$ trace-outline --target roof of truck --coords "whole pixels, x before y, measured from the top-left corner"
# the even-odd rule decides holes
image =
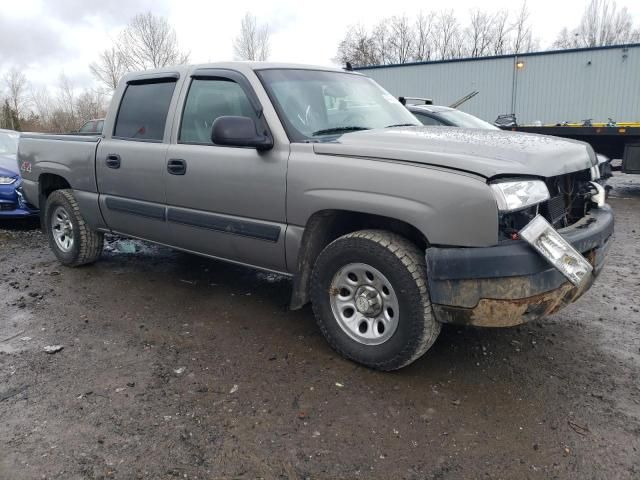
[[[135,79],[155,76],[165,74],[184,74],[199,69],[231,69],[243,72],[270,69],[296,69],[317,70],[339,72],[346,72],[345,69],[328,66],[273,62],[248,61],[230,61],[226,62],[221,62],[186,65],[181,65],[175,66],[128,73],[124,78],[128,81]],[[348,72],[353,74],[362,75],[356,72]]]

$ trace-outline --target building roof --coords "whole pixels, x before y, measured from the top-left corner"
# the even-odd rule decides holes
[[[515,54],[497,55],[481,57],[469,57],[452,59],[440,60],[421,61],[398,64],[390,64],[353,67],[354,71],[366,70],[384,68],[389,68],[422,65],[450,63],[477,61],[496,59],[513,58],[519,58],[546,55],[567,54],[567,53],[595,51],[615,49],[621,49],[636,48],[640,47],[640,43],[634,43],[630,44],[613,45],[597,47],[577,48],[569,49],[551,50],[523,53]]]

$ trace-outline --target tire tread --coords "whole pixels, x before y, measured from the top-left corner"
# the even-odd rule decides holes
[[[374,253],[379,246],[394,255],[404,266],[411,276],[419,291],[423,322],[413,322],[412,341],[407,343],[403,349],[392,358],[385,361],[367,365],[373,368],[386,371],[399,369],[413,362],[423,355],[433,344],[440,332],[441,324],[434,319],[426,281],[426,263],[423,254],[418,247],[407,239],[397,234],[382,230],[362,230],[347,234],[333,241],[319,254],[318,261],[324,255],[331,255],[332,250],[339,248],[339,244],[349,240],[365,240],[360,247],[367,249]],[[320,329],[332,348],[342,355],[354,361],[358,361],[338,344],[333,336],[329,334],[320,315],[320,310],[317,306],[321,299],[314,295],[312,305],[317,322]],[[318,283],[319,272],[314,268],[311,280],[312,287]]]
[[[100,256],[102,252],[104,243],[104,237],[103,233],[95,231],[88,226],[81,213],[79,205],[71,189],[61,189],[51,193],[47,200],[46,217],[48,222],[49,216],[50,204],[54,202],[65,204],[70,210],[69,214],[73,217],[78,227],[79,239],[79,251],[77,256],[71,262],[64,262],[68,266],[75,267],[94,263]],[[53,244],[51,248],[56,248]]]

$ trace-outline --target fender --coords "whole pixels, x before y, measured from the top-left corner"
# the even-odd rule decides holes
[[[434,245],[478,247],[495,245],[498,240],[498,215],[496,202],[484,178],[471,174],[437,167],[363,158],[314,154],[310,146],[302,144],[292,144],[287,179],[287,224],[303,227],[316,212],[327,210],[343,210],[378,215],[401,221],[415,227]]]

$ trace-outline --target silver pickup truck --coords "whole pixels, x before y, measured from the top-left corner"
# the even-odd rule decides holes
[[[336,352],[380,371],[398,369],[416,360],[434,344],[443,323],[496,327],[516,325],[554,312],[583,295],[601,269],[613,230],[613,216],[597,180],[596,155],[587,144],[543,136],[488,130],[422,126],[394,97],[364,75],[330,68],[268,63],[221,63],[128,74],[117,87],[100,136],[23,134],[18,155],[27,200],[40,208],[51,248],[61,263],[74,267],[98,260],[107,231],[294,277],[291,308],[300,308],[310,301],[320,329]]]

